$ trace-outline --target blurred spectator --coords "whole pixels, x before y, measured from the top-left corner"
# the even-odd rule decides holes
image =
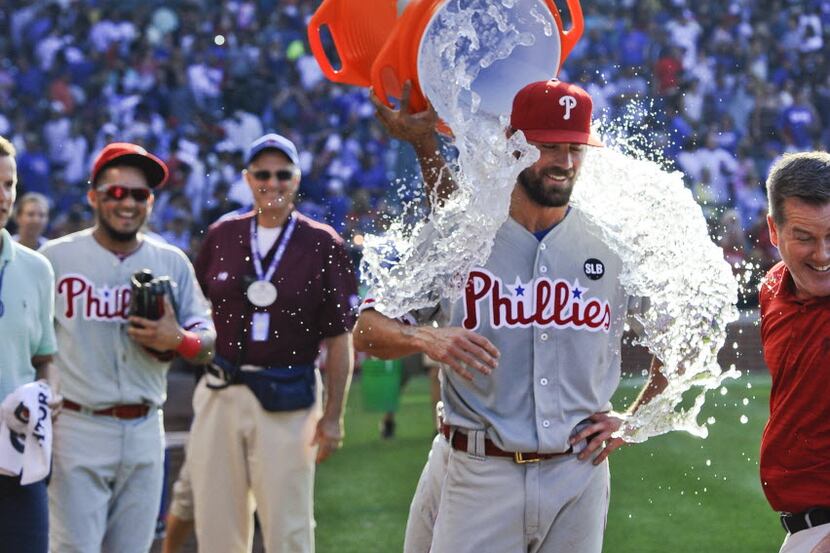
[[[19,243],[34,250],[38,249],[48,240],[43,236],[49,221],[49,202],[45,196],[36,192],[29,192],[20,197],[15,205],[14,217],[17,228],[17,233],[11,237]]]
[[[793,103],[782,110],[780,127],[782,134],[800,150],[811,149],[819,130],[819,120],[818,112],[809,98],[808,90],[802,89],[797,92]]]
[[[254,137],[270,131],[288,133],[299,149],[303,181],[302,212],[331,222],[345,233],[379,230],[405,199],[390,193],[389,175],[415,174],[415,160],[377,131],[366,90],[326,81],[307,45],[305,25],[320,1],[202,1],[122,3],[105,0],[72,0],[70,10],[55,2],[6,1],[0,19],[0,71],[0,132],[7,132],[19,151],[18,166],[21,190],[45,193],[54,207],[52,235],[89,224],[89,211],[77,191],[88,169],[90,153],[116,138],[132,140],[161,154],[173,170],[170,188],[159,193],[152,223],[157,232],[172,232],[173,220],[181,210],[193,237],[218,215],[253,202],[248,188],[240,179],[240,150]],[[595,111],[611,119],[629,114],[635,98],[656,115],[648,121],[650,140],[687,173],[688,182],[716,225],[725,209],[735,209],[748,237],[764,213],[758,202],[769,165],[784,151],[829,147],[830,133],[830,56],[823,47],[830,33],[830,6],[825,0],[737,2],[634,2],[630,0],[594,0],[584,5],[585,31],[562,71],[578,79],[594,97]]]
[[[30,192],[39,192],[48,196],[50,195],[51,189],[49,177],[51,169],[51,164],[45,152],[41,148],[41,143],[39,137],[36,133],[32,133],[26,136],[25,143],[25,148],[22,153],[18,155],[18,174],[20,182],[24,190]]]
[[[730,182],[732,176],[737,169],[737,163],[734,157],[726,150],[718,145],[715,133],[710,133],[706,139],[705,146],[691,152],[679,161],[684,171],[690,176],[699,180],[703,180],[703,175],[705,171],[708,177],[707,182],[709,189],[709,195],[714,203],[721,206],[731,205],[732,199],[732,192]]]
[[[728,209],[721,214],[719,232],[722,232],[717,243],[723,248],[726,261],[732,266],[734,271],[738,272],[741,268],[742,263],[745,259],[747,247],[745,234],[741,225],[740,219],[737,211],[733,209]]]
[[[159,235],[167,242],[186,252],[190,251],[191,235],[190,228],[190,220],[184,213],[178,212],[172,219],[168,221],[164,231]]]

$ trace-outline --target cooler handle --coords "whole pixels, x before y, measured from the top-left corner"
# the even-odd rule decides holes
[[[567,4],[571,18],[571,28],[566,32],[562,27],[562,21],[558,21],[560,28],[561,53],[560,62],[560,68],[576,44],[580,39],[584,30],[584,21],[582,8],[579,0],[567,0]],[[553,13],[558,17],[558,10]]]
[[[330,22],[329,16],[334,14],[336,9],[336,0],[325,0],[312,16],[307,27],[307,31],[310,47],[314,56],[324,75],[331,81],[347,84],[352,84],[365,87],[368,83],[365,78],[350,68],[345,57],[340,54],[338,35],[337,29]],[[334,46],[340,56],[342,66],[340,70],[335,70],[325,52],[320,36],[322,26],[328,26],[334,42]]]

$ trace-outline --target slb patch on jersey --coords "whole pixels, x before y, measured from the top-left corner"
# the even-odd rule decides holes
[[[584,262],[584,272],[587,277],[592,280],[599,280],[604,276],[605,272],[605,268],[603,262],[595,258],[590,258]]]

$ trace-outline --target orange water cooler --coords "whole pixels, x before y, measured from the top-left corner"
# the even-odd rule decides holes
[[[430,95],[430,84],[449,77],[424,72],[424,52],[429,50],[429,42],[441,29],[442,21],[446,21],[451,0],[324,0],[309,22],[308,31],[312,51],[326,77],[332,81],[359,86],[371,86],[381,100],[391,106],[390,98],[400,98],[403,83],[409,80],[414,84],[409,103],[415,112],[426,108],[426,95],[441,114],[439,104],[445,100]],[[496,61],[480,71],[473,85],[485,108],[504,113],[504,106],[521,87],[530,82],[554,77],[582,34],[584,26],[580,0],[567,0],[571,23],[571,28],[565,31],[559,11],[552,0],[503,0],[502,5],[511,5],[525,31],[534,34],[532,45],[516,46],[508,58]],[[323,49],[320,34],[323,27],[328,27],[342,66],[336,70]],[[531,28],[536,23],[544,26],[546,32],[539,32],[539,26]],[[493,44],[484,47],[497,47]]]

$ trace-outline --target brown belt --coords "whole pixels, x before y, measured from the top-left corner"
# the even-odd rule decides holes
[[[484,443],[484,452],[485,456],[493,456],[511,458],[518,464],[533,463],[570,454],[574,451],[571,446],[566,452],[554,453],[522,452],[510,452],[502,450],[490,440],[485,438]],[[468,451],[468,442],[467,435],[460,431],[452,432],[452,428],[448,425],[441,423],[441,432],[455,450]]]
[[[131,420],[145,417],[150,410],[150,406],[146,404],[127,404],[117,405],[97,410],[91,410],[80,405],[68,399],[64,399],[62,405],[64,409],[100,416],[108,416],[116,419]]]

